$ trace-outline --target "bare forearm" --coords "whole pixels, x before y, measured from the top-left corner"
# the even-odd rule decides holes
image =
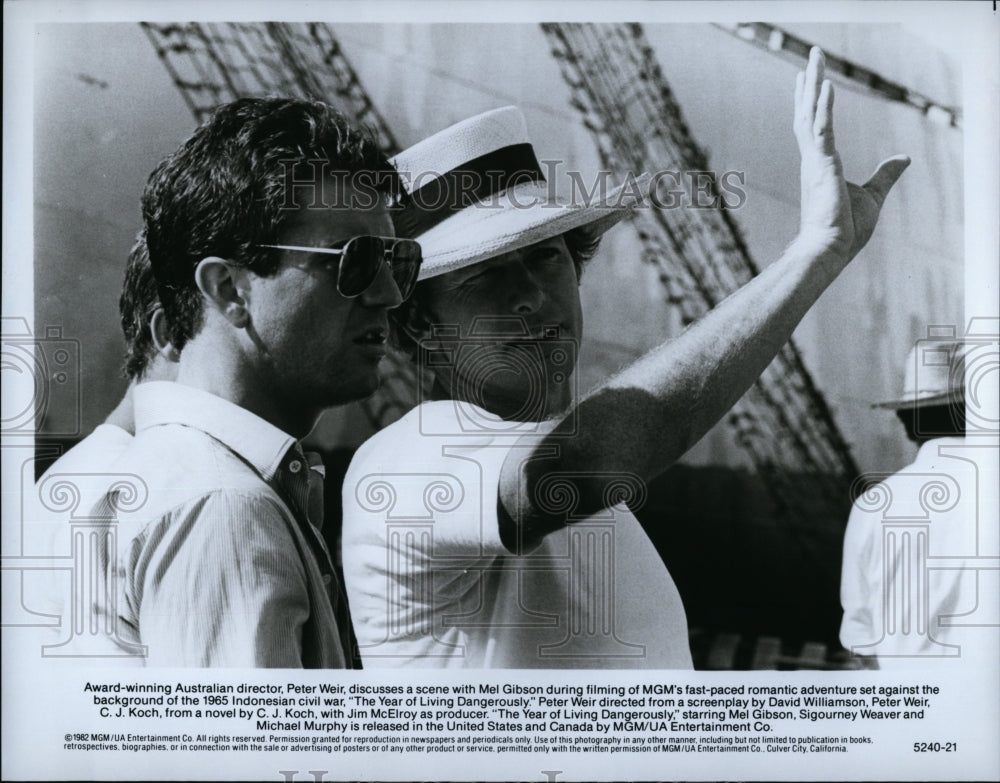
[[[542,446],[555,455],[519,461],[515,449],[502,468],[499,501],[518,531],[542,535],[566,522],[545,511],[537,492],[545,476],[555,473],[571,476],[580,500],[575,510],[579,515],[608,505],[609,474],[631,474],[644,481],[662,472],[707,432],[746,391],[783,346],[809,308],[871,237],[886,196],[910,161],[904,155],[884,160],[863,187],[845,181],[833,134],[833,85],[824,78],[824,57],[818,49],[812,49],[807,70],[796,78],[794,129],[800,152],[801,212],[799,237],[775,263],[677,338],[661,345],[591,394],[567,418],[554,423]]]
[[[533,526],[548,530],[561,524],[560,520],[546,519],[537,502],[538,487],[547,475],[572,475],[581,499],[576,513],[595,511],[606,505],[605,489],[615,475],[631,474],[644,482],[660,474],[696,443],[736,403],[785,344],[804,315],[845,266],[847,261],[817,249],[819,245],[799,239],[773,264],[676,338],[665,342],[593,391],[553,427],[536,453],[555,446],[555,456],[524,461],[512,457],[505,466],[500,488],[505,508],[523,523],[530,518]]]
[[[570,443],[562,448],[568,459],[592,463],[599,453],[607,454],[612,462],[601,467],[628,471],[644,479],[655,477],[685,453],[715,425],[756,380],[789,339],[797,324],[846,265],[846,260],[821,253],[804,240],[796,240],[777,261],[676,338],[666,342],[605,383],[579,405],[579,454]],[[619,411],[615,398],[623,396],[634,403]]]

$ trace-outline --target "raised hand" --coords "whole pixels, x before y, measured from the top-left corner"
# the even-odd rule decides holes
[[[798,74],[796,83],[794,128],[801,156],[801,222],[798,243],[806,245],[825,255],[831,254],[845,263],[851,260],[868,241],[876,225],[881,207],[889,191],[910,162],[907,156],[895,156],[882,162],[868,181],[861,187],[845,180],[841,161],[835,146],[833,126],[834,87],[824,76],[825,60],[819,48],[812,48],[806,71]]]

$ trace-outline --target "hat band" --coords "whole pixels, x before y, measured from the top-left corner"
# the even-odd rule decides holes
[[[437,225],[454,213],[504,191],[515,185],[526,183],[544,183],[545,179],[530,143],[521,143],[500,148],[465,163],[422,184],[410,194],[405,204],[392,213],[397,235],[403,238],[414,238]],[[421,178],[426,172],[400,172]]]

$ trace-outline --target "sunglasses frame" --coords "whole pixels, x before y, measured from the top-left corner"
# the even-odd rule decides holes
[[[266,244],[257,245],[257,247],[298,252],[314,253],[324,255],[344,256],[349,252],[348,247],[357,239],[379,239],[383,244],[382,256],[378,264],[388,264],[393,281],[404,300],[410,296],[416,284],[422,262],[422,254],[420,246],[416,240],[405,238],[393,238],[374,235],[358,235],[345,240],[342,247],[338,248]],[[395,248],[400,242],[411,243],[417,247],[419,254],[412,280],[409,285],[409,290],[405,291],[399,288],[399,282],[393,273],[393,264],[395,260]],[[343,267],[341,262],[337,270],[337,290],[339,295],[347,299],[354,299],[368,291],[378,278],[380,267],[376,268],[371,280],[362,290],[355,294],[345,294],[341,289],[341,280]]]

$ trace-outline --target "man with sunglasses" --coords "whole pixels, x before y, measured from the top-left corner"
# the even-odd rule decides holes
[[[387,333],[387,314],[413,289],[421,253],[414,240],[396,240],[388,209],[399,190],[396,172],[372,138],[357,131],[326,104],[283,99],[242,99],[223,106],[151,174],[142,199],[149,254],[167,321],[170,341],[181,353],[177,382],[139,386],[135,400],[136,438],[118,466],[142,478],[143,486],[134,503],[108,492],[98,513],[117,516],[117,541],[107,557],[108,599],[101,607],[121,646],[156,666],[349,667],[347,608],[321,532],[323,466],[316,455],[304,452],[298,441],[310,431],[324,409],[368,396],[377,388]]]

